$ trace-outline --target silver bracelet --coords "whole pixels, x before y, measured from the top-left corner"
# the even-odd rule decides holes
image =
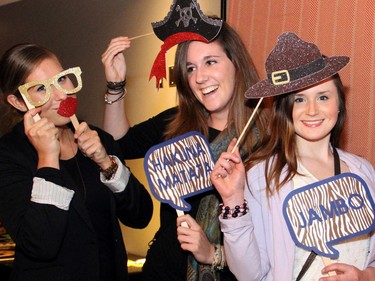
[[[123,99],[127,93],[127,91],[125,87],[122,91],[122,92],[118,98],[114,100],[110,100],[108,97],[108,93],[107,91],[104,97],[104,100],[106,104],[111,105],[114,103],[119,101]]]

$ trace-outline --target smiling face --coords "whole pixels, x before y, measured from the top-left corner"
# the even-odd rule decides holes
[[[39,116],[47,118],[57,126],[65,125],[70,121],[69,118],[61,116],[57,112],[60,106],[61,101],[65,100],[68,95],[58,90],[55,86],[51,86],[51,95],[49,99],[46,103],[41,106],[42,110]],[[47,80],[59,73],[62,72],[63,68],[56,58],[47,58],[43,60],[36,66],[26,78],[25,83],[36,81]],[[39,88],[35,91],[44,91],[44,88]],[[74,97],[76,95],[70,95]]]
[[[217,41],[209,43],[205,43],[197,41],[192,41],[189,46],[186,59],[187,63],[188,81],[190,87],[195,96],[211,115],[214,114],[219,114],[226,118],[227,118],[230,106],[230,101],[233,94],[235,82],[235,68],[233,64],[227,56],[223,49]]]
[[[293,122],[297,138],[297,141],[317,142],[323,140],[329,141],[331,132],[337,121],[339,110],[339,100],[337,88],[333,80],[329,78],[329,80],[309,88],[296,93],[294,96],[293,117]]]

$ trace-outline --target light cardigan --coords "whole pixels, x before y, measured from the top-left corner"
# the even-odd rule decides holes
[[[230,269],[239,281],[263,280],[272,281],[291,281],[293,272],[295,245],[291,237],[283,216],[282,207],[286,196],[293,190],[292,181],[290,181],[277,193],[268,198],[266,198],[264,169],[266,164],[262,162],[248,171],[247,176],[247,181],[250,187],[245,187],[245,199],[248,201],[249,213],[241,217],[233,219],[224,219],[220,218],[221,229],[224,234],[224,245],[227,262]],[[353,154],[338,149],[340,159],[348,165],[350,172],[358,175],[365,180],[374,199],[375,189],[375,171],[371,164],[366,160]],[[375,236],[373,231],[370,235],[370,252],[367,257],[366,265],[375,267]]]

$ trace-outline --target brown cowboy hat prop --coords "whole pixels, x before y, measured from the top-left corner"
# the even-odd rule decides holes
[[[299,90],[311,86],[332,76],[346,66],[349,61],[349,57],[341,56],[326,57],[321,54],[317,46],[311,43],[306,42],[302,40],[295,34],[291,32],[285,32],[279,36],[276,45],[267,58],[265,65],[267,75],[267,79],[260,81],[249,88],[245,93],[245,97],[251,99],[260,98],[253,112],[243,130],[232,152],[239,144],[246,132],[259,106],[264,98],[283,94]]]
[[[267,79],[258,82],[248,89],[245,93],[245,98],[256,98],[269,97],[299,90],[313,85],[330,77],[338,72],[348,64],[350,58],[346,56],[337,56],[327,57],[323,56],[318,48],[315,44],[303,41],[295,34],[291,32],[285,32],[279,36],[276,45],[267,58],[265,65],[267,75]]]

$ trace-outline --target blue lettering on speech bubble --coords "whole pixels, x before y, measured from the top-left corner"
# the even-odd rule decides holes
[[[309,251],[313,251],[319,255],[331,258],[336,258],[340,255],[333,245],[350,238],[371,232],[375,227],[375,204],[368,187],[365,181],[357,175],[352,173],[345,173],[299,188],[290,192],[284,201],[283,206],[283,214],[291,236],[297,246]],[[363,219],[358,229],[352,230],[360,221],[350,221],[350,231],[343,225],[337,225],[337,221],[343,222],[342,217],[355,215],[357,220],[360,212],[362,217],[358,219]],[[317,200],[323,196],[329,200],[325,202]],[[328,233],[331,240],[327,241],[321,241],[327,238]],[[350,187],[346,190],[340,189]]]
[[[189,211],[191,207],[189,203],[187,203],[185,199],[194,195],[213,189],[213,187],[210,179],[210,175],[214,165],[213,156],[208,143],[204,136],[198,132],[192,131],[154,146],[148,150],[144,159],[144,168],[152,194],[158,200],[163,203],[167,203],[174,208],[183,211]]]
[[[331,201],[328,208],[321,204],[319,206],[320,213],[311,208],[308,211],[308,215],[306,219],[305,215],[301,212],[299,213],[303,223],[298,227],[305,228],[312,225],[315,220],[319,222],[326,220],[335,216],[344,215],[350,210],[349,207],[353,209],[361,209],[364,205],[364,198],[359,194],[351,194],[348,199],[348,202],[341,198]],[[357,198],[361,204],[358,205],[352,204],[352,198]]]

